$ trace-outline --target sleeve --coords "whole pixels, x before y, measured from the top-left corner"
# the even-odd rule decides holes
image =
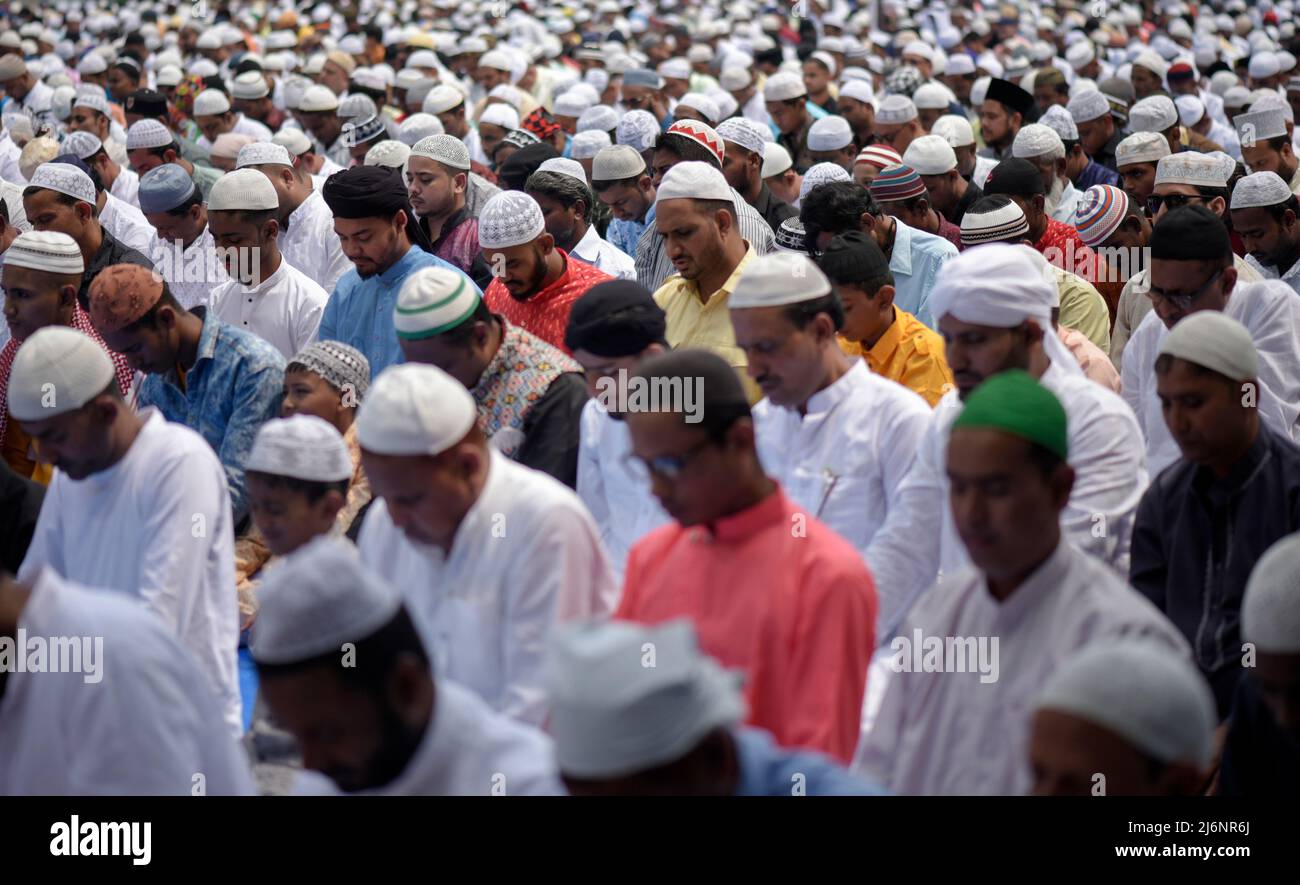
[[[61,552],[59,541],[61,533],[60,519],[62,507],[61,502],[64,475],[57,471],[45,494],[45,499],[33,530],[30,544],[16,576],[23,583],[31,583],[41,568],[47,565],[60,575],[67,577],[67,570]]]
[[[888,502],[896,500],[899,488],[915,460],[916,453],[925,438],[932,415],[930,409],[919,400],[909,396],[904,404],[886,426],[880,447],[883,482]]]
[[[878,617],[875,635],[882,641],[891,637],[897,624],[905,615],[918,595],[934,583],[939,570],[943,515],[946,498],[942,458],[946,437],[936,415],[918,448],[912,465],[898,487],[884,526],[877,532],[866,552],[866,560],[874,579],[878,600]]]
[[[603,540],[611,519],[599,462],[599,443],[600,417],[594,403],[584,407],[581,417],[576,489],[579,497],[601,530]]]
[[[1109,312],[1104,299],[1095,287],[1082,280],[1072,281],[1073,292],[1067,303],[1062,302],[1059,320],[1061,326],[1079,331],[1104,353],[1108,353],[1110,348],[1110,325]]]
[[[1121,363],[1121,395],[1132,411],[1137,421],[1144,440],[1149,437],[1149,432],[1145,425],[1144,414],[1145,375],[1151,371],[1151,367],[1147,367],[1145,372],[1139,367],[1145,360],[1140,341],[1134,348],[1134,342],[1130,339],[1125,349],[1129,358]]]
[[[952,374],[941,351],[936,353],[927,347],[915,349],[908,355],[900,382],[921,396],[932,410],[954,385]]]
[[[588,399],[586,387],[580,376],[573,373],[565,373],[555,379],[544,394],[532,407],[525,418],[523,429],[525,440],[518,453],[517,460],[527,466],[549,474],[571,488],[575,487],[577,478],[579,439],[582,411]]]
[[[239,526],[248,512],[247,492],[244,466],[250,454],[256,433],[262,424],[277,412],[283,389],[283,368],[275,364],[269,364],[243,372],[237,382],[234,402],[230,411],[219,454],[221,462],[226,472],[232,504],[233,524]]]
[[[896,790],[894,783],[895,753],[901,742],[907,720],[908,699],[912,681],[915,677],[913,673],[884,670],[886,682],[880,707],[875,716],[869,731],[862,738],[851,767],[854,773],[873,780],[889,789]]]
[[[832,574],[811,577],[812,588],[805,584],[794,637],[789,649],[789,665],[785,669],[781,744],[822,750],[846,765],[852,760],[858,741],[867,673],[875,643],[876,598],[871,576],[859,561],[852,567],[835,568]]]
[[[1167,565],[1160,523],[1161,503],[1157,485],[1152,485],[1143,496],[1138,508],[1132,536],[1129,577],[1129,583],[1147,598],[1162,612],[1166,612],[1166,591]]]
[[[307,345],[317,339],[317,335],[322,319],[325,306],[327,302],[325,298],[314,298],[309,296],[303,299],[295,319],[294,350],[295,354]]]
[[[322,312],[315,339],[319,341],[340,340],[338,335],[340,303],[346,294],[336,287],[332,291],[327,300]]]
[[[322,248],[324,252],[322,256],[323,274],[321,285],[328,292],[334,291],[339,281],[353,266],[342,249],[341,243],[337,235],[331,230],[327,230]]]
[[[1062,531],[1081,549],[1125,572],[1129,554],[1131,525],[1140,500],[1148,485],[1144,443],[1131,416],[1124,410],[1081,422],[1070,437],[1071,462],[1076,472],[1075,484],[1061,519]]]
[[[1123,355],[1132,333],[1132,300],[1137,296],[1135,284],[1136,275],[1126,282],[1117,306],[1115,321],[1110,340],[1109,355],[1117,370],[1123,371]]]

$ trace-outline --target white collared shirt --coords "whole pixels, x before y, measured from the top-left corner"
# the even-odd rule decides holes
[[[1082,196],[1081,192],[1074,187],[1073,183],[1067,180],[1060,199],[1055,210],[1051,213],[1051,217],[1056,220],[1073,226],[1075,211],[1078,203]]]
[[[571,250],[571,254],[615,278],[635,281],[637,278],[634,259],[599,236],[594,226],[588,226],[586,233]]]
[[[99,215],[99,221],[118,241],[146,256],[150,255],[153,250],[156,237],[155,230],[139,209],[114,196],[111,192],[105,192],[105,204]]]
[[[753,407],[758,453],[768,475],[780,482],[788,497],[852,544],[864,557],[872,539],[885,520],[900,484],[911,465],[917,447],[929,428],[932,412],[925,400],[910,390],[871,372],[864,359],[856,359],[849,372],[809,399],[803,417],[796,409],[779,407],[766,398]]]
[[[216,253],[214,240],[209,227],[205,225],[203,232],[188,246],[178,252],[175,243],[161,240],[155,237],[151,257],[157,271],[162,274],[176,300],[187,310],[212,304],[213,293],[229,280],[224,263]]]
[[[89,588],[59,577],[53,568],[40,568],[26,579],[34,588],[18,622],[29,638],[40,636],[79,640],[99,638],[98,675],[86,672],[90,660],[83,656],[81,672],[10,673],[0,708],[0,795],[192,795],[196,773],[202,773],[207,795],[254,795],[246,754],[222,723],[223,707],[191,654],[181,645],[165,623],[125,594]],[[233,584],[226,594],[233,600]]]
[[[1300,292],[1300,260],[1295,263],[1283,273],[1279,273],[1277,266],[1265,266],[1251,254],[1247,254],[1243,259],[1259,274],[1262,280],[1280,280],[1288,285],[1299,294]]]
[[[20,580],[30,581],[46,565],[73,582],[129,594],[154,611],[193,655],[219,695],[227,723],[234,735],[243,731],[236,659],[239,629],[235,588],[232,511],[224,469],[206,440],[188,427],[166,421],[155,408],[142,411],[143,426],[127,453],[114,466],[78,481],[55,469],[26,557],[19,570]]]
[[[287,261],[315,281],[328,295],[332,293],[339,279],[354,266],[343,252],[340,240],[334,229],[334,217],[318,190],[314,190],[289,216],[287,228],[281,232],[278,242],[281,252]]]
[[[2,131],[0,135],[0,180],[19,186],[27,184],[27,179],[21,172],[19,162],[21,154],[21,150],[12,139],[7,131]]]
[[[109,191],[111,195],[133,207],[139,209],[138,191],[139,187],[139,177],[132,169],[121,167],[118,175]]]
[[[1064,536],[1085,552],[1096,557],[1122,575],[1127,575],[1133,522],[1148,479],[1141,432],[1131,409],[1119,396],[1088,379],[1081,371],[1067,371],[1053,363],[1039,381],[1056,395],[1067,415],[1069,463],[1077,473],[1069,501],[1061,517]],[[884,527],[877,533],[866,555],[876,582],[880,607],[878,642],[886,643],[919,594],[931,586],[940,572],[948,576],[970,562],[957,532],[949,503],[946,453],[951,427],[963,408],[958,389],[953,389],[936,405],[928,433],[917,448],[916,458],[898,490]]]
[[[1237,286],[1231,293],[1224,313],[1240,322],[1251,332],[1259,357],[1259,388],[1256,403],[1262,420],[1284,437],[1296,441],[1300,438],[1300,300],[1289,284],[1276,280]],[[1155,312],[1150,310],[1134,332],[1125,351],[1122,373],[1122,390],[1124,398],[1136,413],[1145,439],[1148,465],[1153,477],[1181,458],[1181,452],[1166,425],[1157,391],[1154,365],[1168,330]]]
[[[962,569],[926,595],[906,622],[902,634],[914,647],[918,629],[922,640],[935,636],[941,641],[983,637],[988,640],[983,669],[968,662],[964,672],[914,672],[915,659],[907,646],[898,646],[897,660],[912,672],[885,672],[882,704],[869,732],[864,735],[852,768],[899,795],[1022,795],[1031,786],[1027,744],[1034,703],[1048,679],[1067,660],[1085,646],[1110,638],[1144,636],[1186,656],[1187,642],[1163,614],[1119,576],[1063,539],[1051,556],[1002,603],[991,595],[983,574],[972,567]],[[997,640],[995,672],[991,641]]]
[[[631,472],[626,461],[631,451],[631,437],[626,422],[612,418],[597,399],[587,401],[582,411],[577,476],[577,492],[599,527],[602,541],[607,551],[618,582],[621,586],[628,554],[633,544],[650,531],[672,520],[653,495],[648,482]]]
[[[231,279],[212,292],[213,309],[217,317],[232,326],[252,332],[267,341],[289,359],[314,340],[328,296],[320,286],[281,256],[280,267],[255,287],[248,287]]]
[[[619,593],[596,527],[577,495],[552,477],[521,465],[491,450],[489,473],[480,495],[460,524],[449,552],[410,541],[393,523],[383,498],[373,500],[357,543],[364,563],[403,591],[412,616],[434,658],[433,671],[476,692],[494,710],[538,726],[546,714],[543,667],[547,637],[555,624],[572,619],[604,616],[614,610]]]
[[[447,679],[436,679],[434,714],[415,753],[401,773],[390,783],[379,789],[361,791],[356,795],[418,796],[566,795],[557,773],[552,739],[535,728],[493,711],[479,696]],[[299,775],[292,789],[297,795],[339,795],[341,790],[323,774],[306,770]]]

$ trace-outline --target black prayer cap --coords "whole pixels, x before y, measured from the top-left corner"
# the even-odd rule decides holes
[[[498,181],[503,190],[523,190],[527,179],[547,160],[561,156],[550,144],[538,142],[516,150],[497,171]]]
[[[1010,196],[1028,197],[1046,194],[1046,188],[1039,170],[1028,160],[1021,158],[1014,158],[1003,161],[993,168],[983,189],[985,195],[1003,194]]]
[[[1002,104],[1011,111],[1021,114],[1022,118],[1028,119],[1030,113],[1034,107],[1034,99],[1030,93],[1010,82],[1000,78],[994,78],[990,81],[986,94],[986,100],[993,100]]]
[[[565,334],[565,345],[571,351],[582,349],[598,356],[615,358],[636,355],[653,343],[665,343],[666,316],[647,288],[632,280],[611,280],[593,286],[573,304]]]
[[[161,92],[147,89],[142,89],[132,92],[127,96],[124,108],[126,112],[148,118],[165,119],[167,115],[167,99]]]
[[[390,217],[398,211],[403,210],[410,214],[407,190],[401,178],[400,170],[382,166],[356,166],[334,174],[328,177],[322,190],[322,196],[335,217],[349,219],[376,217]]]

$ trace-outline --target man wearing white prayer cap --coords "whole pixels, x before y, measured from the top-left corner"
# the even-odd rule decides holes
[[[237,671],[238,615],[236,603],[231,503],[221,463],[207,442],[189,428],[166,421],[158,411],[149,408],[137,415],[124,401],[111,361],[101,344],[75,329],[51,325],[28,337],[15,357],[8,384],[8,411],[56,469],[18,579],[31,583],[47,565],[70,581],[130,594],[154,612],[193,655],[219,698],[228,729],[237,736],[242,729]]]
[[[1300,306],[1291,287],[1280,281],[1246,281],[1245,275],[1258,276],[1255,271],[1232,253],[1228,232],[1221,219],[1202,205],[1190,205],[1167,213],[1156,222],[1150,241],[1151,264],[1138,292],[1152,306],[1133,332],[1124,352],[1122,371],[1123,396],[1137,416],[1147,443],[1147,463],[1154,476],[1179,458],[1179,449],[1165,421],[1154,367],[1164,336],[1187,316],[1206,310],[1222,311],[1248,328],[1260,354],[1256,408],[1261,419],[1284,438],[1295,439],[1300,435]]]
[[[912,140],[927,133],[921,125],[916,107],[910,99],[903,95],[888,95],[880,102],[875,118],[875,131],[878,137],[878,143],[886,144],[900,152],[905,151]]]
[[[968,561],[947,505],[950,485],[943,465],[950,429],[964,402],[988,377],[1011,367],[1032,372],[1060,401],[1068,414],[1069,463],[1076,477],[1060,520],[1064,536],[1078,548],[1126,573],[1133,515],[1146,483],[1141,434],[1131,412],[1120,397],[1085,377],[1072,355],[1052,332],[1052,307],[1060,300],[1054,276],[1049,278],[1029,247],[997,244],[971,248],[944,264],[931,296],[931,305],[947,344],[947,360],[957,386],[936,405],[934,421],[918,448],[916,461],[901,485],[885,526],[878,532],[866,556],[882,594],[884,636],[889,636],[920,593],[932,584],[940,570],[949,575]],[[1099,516],[1108,526],[1104,538],[1093,530]],[[921,525],[941,527],[920,534]]]
[[[814,122],[808,133],[808,145],[810,156],[814,163],[835,162],[851,173],[858,151],[851,127],[846,119],[840,116],[828,116]]]
[[[777,253],[755,258],[740,275],[728,304],[737,345],[745,353],[748,373],[765,396],[753,409],[757,446],[762,463],[792,499],[865,554],[877,529],[882,525],[932,416],[928,404],[917,394],[870,371],[865,360],[852,358],[839,347],[838,334],[843,329],[844,309],[828,278],[805,254]]]
[[[1167,140],[1171,154],[1183,151],[1181,128],[1177,109],[1172,100],[1166,95],[1153,95],[1139,101],[1132,106],[1129,113],[1129,131],[1136,133],[1158,133]],[[1214,145],[1211,150],[1222,150],[1220,146]]]
[[[884,697],[862,743],[855,768],[898,793],[934,795],[1013,795],[1027,792],[1032,783],[1025,757],[1031,723],[1026,713],[1046,682],[1074,653],[1106,638],[1149,635],[1172,654],[1186,655],[1186,644],[1171,623],[1106,564],[1077,547],[1077,534],[1066,526],[1074,490],[1082,480],[1073,464],[1089,430],[1077,430],[1064,398],[1023,370],[1002,368],[971,390],[950,426],[942,457],[951,493],[942,497],[971,564],[944,573],[943,580],[909,613],[883,662],[869,677],[875,692],[884,681]],[[975,651],[963,666],[921,666],[919,651],[941,636],[974,645],[975,637],[998,636],[997,650]],[[982,260],[984,269],[1002,271],[1029,260],[1026,247],[990,245],[968,250],[948,265]],[[1026,289],[1047,284],[1024,263],[1022,281],[1005,289],[995,309],[1008,317],[1024,308]],[[989,284],[973,281],[953,287],[954,310],[986,299],[972,292]],[[969,350],[948,349],[956,377]],[[1004,495],[1016,502],[1013,507],[996,506],[993,499]]]
[[[1290,797],[1300,785],[1300,639],[1300,534],[1292,534],[1271,546],[1251,572],[1242,603],[1242,637],[1253,656],[1253,665],[1240,678],[1223,750],[1218,795]]]
[[[734,193],[720,170],[711,164],[691,161],[675,164],[662,179],[657,190],[655,224],[676,272],[655,291],[655,300],[667,315],[666,338],[671,347],[703,347],[720,355],[743,376],[747,358],[736,344],[725,306],[741,275],[758,254],[738,229]],[[690,230],[689,237],[679,233]]]
[[[504,716],[449,676],[439,648],[419,632],[415,609],[391,583],[364,565],[350,545],[332,538],[317,538],[268,574],[260,590],[261,614],[251,646],[261,689],[275,720],[296,737],[303,753],[303,769],[292,789],[300,795],[555,795],[564,792],[555,775],[551,741],[539,731]],[[340,666],[341,649],[353,655]]]
[[[48,486],[52,473],[51,466],[35,458],[28,435],[21,424],[8,418],[7,392],[12,364],[21,344],[40,329],[50,326],[71,327],[89,336],[98,343],[112,361],[119,391],[124,398],[130,391],[134,374],[125,357],[108,349],[76,298],[85,267],[76,241],[62,233],[27,231],[17,235],[4,254],[4,318],[12,336],[0,351],[0,448],[9,467],[20,476]]]
[[[853,131],[853,140],[860,148],[876,142],[874,131],[875,109],[874,101],[875,95],[870,83],[864,80],[855,79],[847,81],[840,87],[837,102],[837,113],[850,123]]]
[[[1158,133],[1144,132],[1131,134],[1120,141],[1116,147],[1116,166],[1123,182],[1123,189],[1144,208],[1153,190],[1158,161],[1171,154],[1167,138]]]
[[[1233,190],[1231,201],[1231,216],[1234,230],[1241,236],[1248,253],[1244,259],[1266,279],[1280,279],[1300,293],[1300,228],[1297,224],[1300,206],[1286,181],[1272,171],[1255,172],[1240,179]]]
[[[575,494],[555,479],[517,463],[490,446],[474,399],[461,381],[432,365],[406,363],[385,370],[373,384],[356,419],[363,463],[376,497],[365,520],[358,543],[364,563],[404,591],[416,623],[439,656],[439,673],[479,694],[492,709],[523,721],[541,724],[545,714],[541,666],[546,637],[557,622],[578,617],[600,617],[611,611],[618,593],[594,523]]]
[[[524,191],[536,201],[543,212],[547,230],[555,239],[557,247],[577,259],[593,266],[614,278],[636,280],[636,271],[634,259],[602,238],[598,233],[594,211],[596,202],[581,165],[574,159],[554,157],[541,163],[525,182]]]
[[[245,752],[222,722],[223,708],[206,675],[170,625],[129,595],[89,587],[85,581],[62,578],[55,567],[41,568],[16,581],[0,572],[0,636],[7,645],[24,636],[72,639],[85,650],[80,667],[38,672],[25,669],[0,675],[5,708],[0,730],[5,750],[0,762],[0,795],[119,796],[190,796],[201,772],[206,795],[256,795]]]
[[[777,748],[766,731],[740,726],[747,709],[735,677],[698,649],[694,629],[683,619],[652,627],[618,622],[573,625],[556,632],[547,658],[551,712],[550,725],[561,775],[571,795],[682,796],[875,795],[881,791],[820,756]],[[647,647],[653,652],[654,667],[643,665]]]
[[[1044,178],[1045,210],[1053,219],[1067,224],[1072,223],[1074,214],[1080,195],[1067,174],[1065,145],[1060,136],[1048,126],[1036,123],[1023,126],[1016,135],[1012,144],[1012,157],[1031,161]]]
[[[483,290],[491,281],[491,271],[478,244],[478,218],[469,211],[467,200],[470,179],[472,175],[470,153],[462,141],[448,134],[430,135],[415,143],[405,166],[405,178],[412,208],[420,225],[432,243],[434,254],[462,270]]]
[[[1204,679],[1186,658],[1154,643],[1123,639],[1092,646],[1066,661],[1053,675],[1036,701],[1028,747],[1034,794],[1054,796],[1200,795],[1213,762],[1216,717],[1213,697]]]
[[[405,362],[432,364],[455,376],[473,395],[488,442],[498,451],[524,465],[543,472],[573,488],[577,481],[579,417],[588,397],[579,366],[562,351],[489,310],[478,292],[457,275],[443,268],[427,268],[412,275],[403,286],[394,311],[394,321]],[[512,390],[529,390],[529,396],[512,396]]]
[[[152,167],[140,179],[139,197],[141,210],[157,233],[151,257],[176,298],[186,309],[209,304],[214,283],[224,282],[228,277],[224,265],[216,254],[203,192],[191,175],[178,163],[167,163]]]
[[[216,247],[220,250],[230,279],[213,289],[211,297],[212,311],[219,320],[258,335],[278,350],[287,360],[315,338],[328,295],[318,283],[290,263],[279,248],[279,199],[271,180],[258,169],[244,168],[228,173],[215,183],[207,201],[208,223]],[[283,153],[283,147],[267,145]]]
[[[1277,173],[1293,191],[1300,191],[1300,166],[1281,111],[1274,109],[1266,109],[1243,114],[1233,117],[1233,125],[1240,140],[1242,159],[1251,172],[1269,171]]]
[[[1112,115],[1109,101],[1104,94],[1095,89],[1083,91],[1071,97],[1067,108],[1079,132],[1079,138],[1085,152],[1097,163],[1112,170],[1116,170],[1116,148],[1123,137]]]
[[[777,197],[766,183],[763,176],[764,154],[767,145],[771,144],[770,133],[757,123],[745,118],[734,118],[723,121],[717,128],[717,134],[726,143],[722,169],[726,181],[751,206],[758,212],[773,230],[778,229],[784,220],[798,215],[797,209]],[[810,144],[814,137],[810,130]]]
[[[196,124],[203,133],[198,140],[199,147],[209,151],[220,135],[230,133],[249,136],[255,141],[269,142],[273,136],[271,130],[264,125],[233,110],[227,95],[219,90],[207,89],[194,97],[193,114]],[[306,105],[299,105],[304,112],[308,109]]]
[[[290,265],[313,281],[329,295],[340,280],[353,266],[343,250],[340,239],[334,228],[334,217],[306,166],[296,162],[285,146],[273,143],[254,142],[241,148],[236,163],[238,170],[250,169],[259,171],[270,181],[279,202],[274,215],[279,225],[279,248]]]
[[[970,207],[982,197],[982,190],[960,174],[957,157],[954,149],[943,136],[931,134],[914,140],[903,155],[903,163],[915,169],[921,177],[935,209],[942,213],[953,224],[960,226],[962,218]]]
[[[768,77],[762,88],[766,109],[778,133],[776,141],[790,153],[797,171],[801,173],[813,164],[807,145],[808,132],[813,122],[822,112],[819,107],[817,116],[812,111],[813,104],[808,100],[807,88],[801,75],[787,71],[782,71]]]
[[[1200,310],[1180,320],[1162,339],[1153,369],[1168,431],[1183,456],[1161,475],[1143,497],[1134,529],[1131,583],[1169,616],[1193,645],[1195,662],[1213,686],[1220,719],[1228,715],[1234,690],[1242,671],[1242,646],[1238,628],[1241,598],[1252,567],[1274,540],[1300,530],[1300,447],[1261,422],[1261,361],[1247,327],[1218,310]],[[1224,547],[1222,537],[1233,537],[1233,544]],[[1157,240],[1152,250],[1164,251]]]

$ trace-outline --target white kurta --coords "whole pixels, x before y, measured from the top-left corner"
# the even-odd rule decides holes
[[[594,226],[589,226],[585,234],[572,249],[572,254],[581,260],[616,278],[635,281],[637,277],[634,259],[599,236]]]
[[[483,150],[480,136],[475,127],[471,125],[462,140],[470,154],[471,160],[485,166],[491,167],[491,159],[485,154]]]
[[[28,637],[103,637],[98,682],[87,682],[84,672],[10,673],[0,709],[0,795],[192,795],[195,773],[202,773],[207,795],[255,794],[244,751],[222,725],[222,706],[194,660],[161,622],[129,596],[78,586],[46,567],[30,578],[34,590],[18,622]]]
[[[76,482],[57,469],[53,476],[19,578],[29,581],[46,564],[70,580],[90,586],[124,592],[143,600],[191,652],[219,695],[228,726],[235,735],[242,730],[236,659],[239,629],[235,588],[232,515],[224,468],[207,442],[188,427],[168,422],[153,408],[140,413],[145,423],[125,456],[110,468]]]
[[[138,193],[139,187],[139,176],[131,169],[122,167],[110,190],[111,194],[118,199],[138,209],[139,205]]]
[[[1274,280],[1240,286],[1232,291],[1224,313],[1240,322],[1251,332],[1259,357],[1260,388],[1256,402],[1262,420],[1287,439],[1300,440],[1300,299],[1287,283]],[[1145,439],[1148,464],[1152,477],[1180,459],[1181,453],[1164,420],[1156,386],[1154,365],[1168,329],[1153,310],[1141,322],[1127,345],[1122,370],[1122,395],[1137,415]]]
[[[175,245],[155,238],[151,255],[156,270],[162,274],[173,294],[182,306],[189,310],[199,306],[211,305],[214,291],[229,280],[224,263],[215,252],[215,243],[209,227],[205,226],[203,233],[188,246],[178,251]]]
[[[930,426],[932,410],[921,396],[870,371],[864,359],[856,359],[849,372],[809,399],[804,417],[793,409],[777,407],[765,398],[753,408],[758,449],[765,471],[779,482],[792,500],[844,538],[865,556],[875,534],[884,523],[921,440]]]
[[[1033,706],[1044,685],[1060,665],[1088,645],[1120,636],[1145,636],[1168,645],[1173,653],[1190,653],[1184,638],[1159,610],[1105,566],[1063,541],[1047,561],[1002,603],[990,595],[983,574],[972,568],[963,569],[926,596],[904,623],[903,636],[957,640],[984,637],[997,640],[996,670],[967,664],[964,672],[888,672],[882,705],[869,732],[863,736],[853,768],[900,795],[1021,795],[1031,787],[1027,746]],[[910,652],[897,658],[912,662]]]
[[[28,182],[20,170],[19,160],[21,155],[21,150],[12,139],[7,131],[0,132],[0,179],[19,186],[23,186]]]
[[[488,478],[479,497],[461,523],[449,552],[412,542],[393,523],[383,499],[375,499],[365,519],[358,541],[363,562],[403,591],[410,611],[432,653],[435,673],[478,693],[493,709],[534,725],[542,723],[546,710],[543,682],[543,662],[549,630],[559,621],[608,615],[616,607],[618,590],[595,524],[574,492],[552,478],[492,451]]]
[[[651,491],[650,485],[631,472],[626,461],[631,451],[631,437],[625,421],[613,419],[598,400],[592,399],[585,404],[581,417],[577,480],[577,492],[599,527],[601,537],[620,587],[630,547],[647,533],[671,520]]]
[[[313,190],[312,194],[290,214],[287,226],[279,236],[279,247],[286,260],[314,280],[328,295],[332,293],[339,279],[354,266],[343,252],[340,240],[334,230],[334,221],[332,213],[318,190]]]
[[[492,710],[474,693],[446,679],[437,680],[433,718],[408,766],[390,784],[378,789],[362,791],[355,795],[416,796],[566,795],[557,773],[552,740],[540,731]],[[298,776],[292,791],[300,795],[338,795],[342,793],[330,779],[314,771],[306,771]]]
[[[1113,567],[1120,575],[1127,575],[1131,535],[1137,506],[1148,483],[1142,436],[1130,407],[1117,395],[1083,376],[1051,365],[1039,381],[1056,395],[1067,413],[1069,462],[1077,474],[1069,502],[1061,517],[1063,530],[1072,543]],[[918,446],[915,461],[900,486],[885,526],[878,532],[866,554],[875,579],[881,608],[880,623],[889,628],[878,634],[878,642],[886,643],[917,597],[934,583],[939,572],[950,575],[970,561],[956,531],[949,503],[946,453],[951,427],[963,406],[955,388],[943,397],[935,409],[928,433]]]
[[[1071,182],[1067,181],[1056,209],[1051,214],[1052,218],[1063,223],[1073,225],[1076,207],[1082,196],[1081,192],[1075,188]]]
[[[250,331],[267,341],[289,359],[314,340],[328,296],[318,284],[291,264],[282,255],[279,268],[257,286],[250,288],[231,279],[213,291],[212,301],[216,315],[223,321],[235,327]]]
[[[100,224],[111,233],[117,240],[147,256],[151,254],[156,237],[155,230],[139,209],[105,192],[105,204],[99,215]]]
[[[1295,263],[1283,272],[1276,266],[1263,266],[1253,255],[1247,254],[1244,260],[1257,271],[1262,279],[1271,280],[1280,280],[1288,285],[1300,295],[1300,260]]]

